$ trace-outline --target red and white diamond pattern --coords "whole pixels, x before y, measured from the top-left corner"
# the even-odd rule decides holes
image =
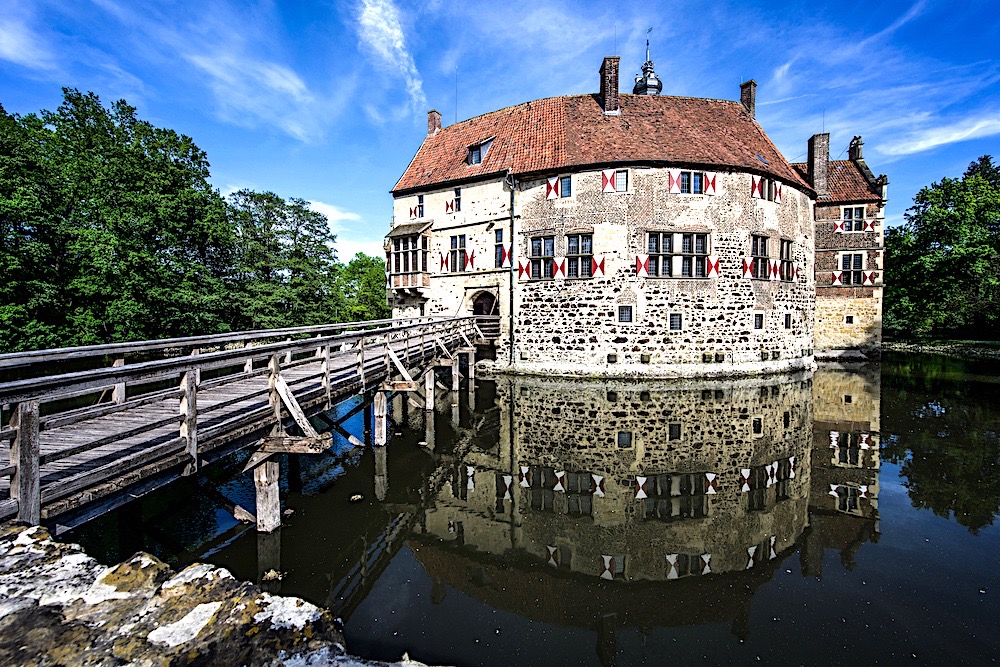
[[[511,268],[512,264],[513,250],[513,245],[511,244],[506,246],[501,246],[501,268]]]
[[[718,491],[718,485],[719,483],[717,474],[708,472],[705,475],[705,483],[704,487],[706,495],[715,495]]]
[[[774,187],[774,203],[780,204],[782,200],[782,186],[779,182],[775,182]]]
[[[445,214],[451,213],[455,213],[455,203],[454,199],[449,199],[451,200],[446,200],[445,205]]]
[[[605,555],[600,555],[601,563],[601,571],[600,578],[608,580],[612,580],[614,577],[614,560],[613,556]]]
[[[712,572],[711,567],[711,554],[702,554],[701,559],[703,564],[703,568],[701,574],[704,575],[710,574]]]
[[[866,271],[862,273],[862,285],[875,285],[877,280],[879,276],[878,272],[874,271]]]
[[[777,557],[776,546],[776,536],[771,536],[769,542],[769,559],[773,560]]]
[[[705,172],[703,179],[703,191],[705,195],[715,195],[717,192],[717,174],[714,172]]]
[[[762,177],[751,175],[751,197],[754,198],[759,199],[763,198]]]
[[[561,492],[565,493],[566,489],[565,485],[566,473],[565,471],[556,471],[554,474],[554,483],[553,492]]]
[[[531,484],[531,472],[529,466],[519,466],[519,486],[526,488],[530,488]]]
[[[859,433],[859,445],[860,449],[865,450],[870,448],[870,433]]]
[[[592,483],[591,488],[594,495],[598,497],[605,497],[606,490],[605,487],[605,481],[603,476],[592,474]]]
[[[647,477],[641,476],[637,476],[636,479],[635,495],[635,499],[645,499],[648,497],[645,486],[647,481]]]
[[[774,281],[780,280],[780,269],[781,267],[780,260],[770,259],[768,265],[768,276],[769,280]]]
[[[668,187],[669,193],[676,194],[681,194],[681,171],[677,169],[670,169],[668,172]]]
[[[599,262],[597,257],[592,257],[592,270],[591,272],[592,276],[605,275],[605,258],[601,255]]]
[[[615,180],[616,176],[616,170],[612,169],[608,170],[602,170],[602,193],[612,193],[616,192],[616,184]]]
[[[665,557],[667,571],[665,576],[668,580],[680,578],[677,566],[678,554],[667,554]]]
[[[466,466],[467,488],[469,490],[475,490],[475,469],[471,466]]]
[[[504,484],[503,500],[512,500],[512,492],[513,477],[509,475],[502,475],[503,486]]]
[[[566,278],[566,259],[563,257],[553,257],[553,278]]]
[[[859,492],[859,497],[862,498],[868,498],[868,486],[866,485],[860,485],[859,488],[860,494]]]
[[[777,483],[777,478],[778,462],[776,461],[765,466],[765,470],[767,475],[767,480],[766,485],[768,489],[773,485]]]
[[[639,277],[648,277],[649,261],[649,255],[637,255],[635,263],[636,269],[636,275]]]
[[[718,278],[719,276],[721,265],[718,256],[711,255],[707,257],[707,270],[706,274],[708,278]]]
[[[475,257],[475,251],[474,249],[467,253],[466,252],[465,263],[465,270],[474,269]]]
[[[546,188],[546,199],[554,199],[558,198],[560,194],[559,189],[559,184],[560,182],[559,177],[552,177],[547,179]]]
[[[742,261],[742,278],[753,278],[753,258],[748,257],[744,257]]]
[[[740,484],[741,492],[748,492],[752,490],[751,479],[751,469],[740,469]]]
[[[796,474],[796,466],[795,468],[796,461],[795,456],[790,456],[788,460],[789,460],[789,472],[788,479],[794,479]]]
[[[409,210],[409,216],[411,220],[417,218],[418,207],[411,207]]]
[[[830,431],[830,447],[834,448],[839,446],[840,434],[838,431]]]
[[[838,498],[839,496],[837,489],[838,489],[838,485],[834,484],[830,484],[829,486],[830,488],[829,495],[835,498]]]
[[[560,563],[560,555],[558,547],[549,544],[546,548],[548,555],[547,564],[554,567],[558,567]]]
[[[755,566],[757,562],[757,558],[756,553],[759,546],[755,545],[747,548],[748,557],[748,561],[745,569],[749,570]]]
[[[531,266],[530,261],[526,260],[522,260],[518,259],[518,280],[525,280],[530,279],[531,271]]]

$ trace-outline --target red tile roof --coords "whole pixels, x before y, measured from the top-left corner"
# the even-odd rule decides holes
[[[465,120],[427,136],[392,192],[398,194],[511,170],[514,175],[554,173],[567,169],[619,164],[681,165],[714,169],[730,168],[766,174],[811,193],[806,181],[794,170],[740,103],[733,101],[667,96],[620,95],[621,116],[604,115],[596,95],[565,96],[532,101]],[[468,148],[493,138],[494,142],[480,165],[467,165]]]
[[[830,191],[829,198],[822,201],[831,203],[842,202],[881,202],[881,193],[870,185],[863,170],[854,162],[850,160],[834,160],[829,162],[828,185]],[[807,177],[807,163],[796,163],[792,165],[804,181]]]

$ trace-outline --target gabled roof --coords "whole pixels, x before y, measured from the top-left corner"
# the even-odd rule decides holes
[[[831,160],[829,164],[828,179],[829,197],[821,200],[825,203],[848,202],[881,202],[881,192],[869,179],[871,172],[854,161],[850,160]],[[807,180],[807,172],[808,168],[806,163],[796,163],[792,165],[803,180]]]
[[[427,136],[392,192],[396,195],[509,171],[516,176],[556,173],[561,170],[622,164],[676,165],[717,169],[731,168],[767,174],[810,193],[812,189],[789,164],[742,105],[734,101],[668,96],[620,95],[621,115],[604,115],[597,95],[553,97],[513,106],[462,121]],[[467,164],[468,148],[491,138],[494,142],[480,164]]]

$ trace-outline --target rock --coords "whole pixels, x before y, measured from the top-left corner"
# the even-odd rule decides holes
[[[364,496],[361,494],[355,494],[351,496],[350,496],[349,500],[353,503],[361,502],[363,500]]]

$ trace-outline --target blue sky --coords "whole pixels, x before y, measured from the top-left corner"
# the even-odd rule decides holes
[[[540,97],[596,92],[602,56],[620,54],[624,91],[644,59],[645,29],[652,27],[652,54],[666,94],[739,99],[739,82],[752,77],[758,82],[757,119],[789,160],[804,161],[807,138],[815,132],[830,131],[832,158],[843,157],[852,135],[863,134],[869,167],[890,177],[889,223],[898,223],[918,189],[946,175],[958,175],[982,153],[1000,158],[1000,22],[996,1],[838,2],[630,2],[362,0],[248,2],[168,0],[144,3],[121,0],[0,0],[0,102],[8,112],[21,114],[59,106],[62,85],[96,92],[105,102],[125,98],[147,120],[192,136],[212,162],[213,183],[224,193],[245,187],[303,198],[328,215],[338,236],[338,252],[345,262],[359,249],[377,255],[391,219],[390,189],[416,151],[426,131],[426,110],[437,107],[447,123]]]

